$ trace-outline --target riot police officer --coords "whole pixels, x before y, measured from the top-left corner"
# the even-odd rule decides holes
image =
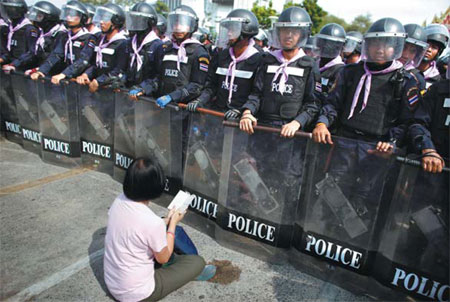
[[[163,108],[170,102],[180,102],[187,103],[200,95],[205,83],[209,65],[209,55],[205,48],[199,41],[192,39],[192,34],[198,29],[198,17],[193,9],[185,5],[181,5],[168,14],[168,31],[172,37],[173,42],[172,45],[165,45],[162,67],[159,79],[159,95],[162,95],[157,100],[158,105]]]
[[[170,42],[171,40],[170,38],[165,35],[167,30],[167,22],[166,18],[162,15],[161,14],[157,14],[157,23],[155,28],[155,32],[158,36],[164,43],[166,42]]]
[[[315,50],[319,58],[319,70],[321,74],[321,87],[322,91],[321,96],[326,97],[330,88],[334,85],[338,72],[345,66],[340,55],[346,39],[346,34],[344,29],[341,25],[334,23],[324,25],[313,41],[315,42]]]
[[[355,31],[351,31],[347,33],[346,34],[346,40],[342,52],[345,63],[346,64],[350,64],[357,63],[360,61],[361,51],[361,47],[363,39],[363,35],[359,32]]]
[[[88,66],[94,51],[96,41],[94,36],[90,34],[84,26],[87,19],[87,10],[83,4],[75,0],[71,0],[61,8],[61,18],[68,30],[57,42],[54,49],[43,64],[39,66],[39,69],[30,76],[35,80],[50,74],[55,74],[51,80],[53,84],[59,84],[60,80],[67,78],[72,78],[77,76],[83,72]],[[54,70],[62,64],[63,71]]]
[[[255,15],[250,11],[243,9],[235,9],[228,14],[227,17],[220,22],[219,36],[217,42],[219,47],[224,48],[213,59],[210,66],[210,72],[204,89],[198,99],[193,101],[188,104],[188,110],[195,111],[197,107],[201,107],[206,105],[220,111],[225,111],[225,119],[234,119],[240,117],[242,105],[246,102],[253,86],[256,72],[262,61],[263,55],[255,46],[255,41],[251,38],[258,33],[258,21]]]
[[[109,3],[102,6],[98,7],[92,21],[96,24],[100,24],[102,34],[96,47],[95,46],[96,58],[95,65],[89,67],[82,75],[77,78],[77,82],[82,85],[89,85],[90,92],[95,92],[100,87],[111,84],[117,80],[126,68],[127,60],[127,39],[122,31],[125,21],[125,14],[121,7],[115,4]]]
[[[9,19],[9,25],[0,27],[1,40],[6,42],[5,45],[0,48],[0,63],[1,65],[10,63],[19,58],[22,54],[35,49],[35,44],[38,37],[38,31],[34,25],[24,16],[27,12],[27,6],[24,0],[4,0],[1,4],[3,8],[5,16]],[[24,70],[30,66],[23,65],[21,68]]]
[[[162,42],[155,31],[157,22],[157,14],[154,8],[148,3],[141,2],[134,5],[129,12],[126,13],[126,19],[127,27],[130,33],[130,38],[128,43],[129,61],[123,81],[126,87],[130,89],[129,94],[131,98],[135,99],[142,94],[151,95],[157,92],[158,88],[158,84],[157,77],[161,69],[161,65],[163,54]]]
[[[38,28],[40,33],[34,49],[29,50],[13,61],[9,64],[3,66],[3,70],[14,70],[23,66],[36,67],[43,63],[53,49],[56,40],[66,29],[61,23],[59,18],[60,16],[60,9],[58,8],[50,2],[46,1],[37,1],[29,10],[27,18]],[[27,70],[26,74],[31,73],[31,70]]]
[[[85,26],[88,31],[92,34],[96,36],[97,39],[101,34],[101,29],[95,23],[93,19],[96,12],[96,10],[95,6],[89,3],[84,3],[85,6],[88,12],[88,17]]]
[[[269,51],[268,46],[268,37],[266,33],[263,29],[260,28],[258,31],[258,34],[254,36],[254,39],[257,46],[262,50],[266,52],[268,52]]]
[[[313,58],[317,58],[318,57],[317,54],[318,52],[316,48],[314,40],[314,36],[309,36],[307,41],[305,45],[303,47],[305,54]]]
[[[365,35],[362,47],[362,61],[356,64],[346,65],[341,71],[338,76],[337,82],[325,101],[313,133],[313,140],[319,143],[333,144],[328,128],[337,123],[337,134],[342,137],[349,138],[354,140],[339,140],[333,153],[332,164],[329,169],[329,173],[351,201],[357,214],[368,223],[373,223],[373,219],[378,200],[373,200],[370,193],[375,182],[380,179],[385,171],[382,157],[378,155],[392,151],[395,145],[401,142],[404,137],[404,129],[412,119],[410,107],[420,100],[420,91],[414,78],[403,70],[403,64],[397,61],[401,56],[406,35],[404,28],[398,20],[391,18],[384,18],[373,23]],[[354,182],[361,182],[353,187]]]
[[[433,83],[439,81],[441,77],[439,71],[436,66],[436,61],[440,55],[447,46],[449,41],[449,33],[447,29],[444,25],[440,24],[429,24],[425,29],[427,36],[427,42],[429,46],[418,68],[422,73],[426,81],[426,89]]]
[[[427,37],[424,29],[420,25],[414,24],[406,24],[404,27],[407,34],[407,37],[405,41],[405,45],[403,50],[402,55],[398,60],[403,64],[406,71],[410,72],[415,79],[420,90],[424,92],[426,84],[422,74],[417,68],[420,64],[429,46],[427,42]]]
[[[253,90],[247,101],[242,107],[244,111],[240,121],[240,129],[250,134],[254,131],[253,126],[259,123],[282,127],[281,135],[285,137],[293,137],[296,131],[300,129],[306,129],[315,118],[320,108],[319,102],[314,93],[316,76],[318,72],[314,60],[305,54],[301,48],[305,43],[310,33],[311,20],[308,14],[304,9],[297,7],[292,7],[283,11],[278,20],[274,25],[274,46],[279,49],[264,57],[261,67],[257,73]]]

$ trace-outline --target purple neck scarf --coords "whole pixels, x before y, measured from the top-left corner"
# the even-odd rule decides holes
[[[426,80],[434,77],[440,74],[438,69],[436,65],[436,61],[432,61],[429,68],[423,72],[424,78]]]
[[[82,28],[73,36],[72,37],[72,32],[70,29],[68,32],[68,39],[65,45],[65,52],[64,50],[65,56],[65,61],[67,61],[67,57],[69,53],[70,57],[69,58],[71,62],[73,65],[73,42],[80,37],[87,34],[91,34],[84,28]]]
[[[365,74],[361,78],[358,84],[357,88],[353,97],[350,113],[347,119],[350,119],[353,115],[355,107],[356,108],[361,91],[363,86],[365,87],[362,107],[360,113],[366,108],[368,99],[370,92],[372,75],[382,74],[386,74],[401,68],[404,65],[398,61],[394,60],[390,66],[382,70],[378,71],[370,71],[367,66],[365,61],[364,66]]]
[[[190,38],[185,40],[178,46],[179,45],[174,42],[173,43],[173,48],[178,49],[177,65],[177,69],[180,70],[180,62],[184,61],[186,58],[186,54],[185,45],[190,44],[201,44],[200,42],[194,39]]]
[[[132,48],[133,52],[130,63],[131,68],[133,64],[135,60],[136,61],[137,67],[137,71],[141,70],[142,64],[142,59],[139,53],[142,50],[143,46],[155,40],[159,39],[159,38],[154,31],[152,31],[146,35],[139,47],[137,45],[137,35],[134,35],[132,41]]]
[[[0,17],[0,26],[8,26],[8,23],[7,23],[2,19]]]
[[[101,30],[99,27],[95,26],[89,31],[89,32],[94,35],[102,31]]]
[[[57,24],[46,33],[44,34],[42,29],[40,29],[40,35],[36,42],[35,50],[35,54],[37,54],[39,48],[44,49],[45,39],[47,37],[51,36],[57,32],[62,31],[67,31],[67,29],[61,24]]]
[[[341,56],[337,56],[337,57],[330,61],[322,67],[319,69],[321,73],[322,72],[336,65],[344,64],[342,60]]]
[[[415,67],[412,61],[408,62],[404,67],[404,69],[408,71],[414,69]]]
[[[16,32],[26,25],[31,24],[31,23],[28,18],[24,18],[21,22],[14,27],[13,26],[11,22],[9,25],[9,31],[7,37],[7,43],[6,48],[9,50],[7,51],[11,51],[11,48],[12,38],[15,32]]]
[[[231,57],[232,61],[229,65],[228,68],[227,74],[225,78],[225,83],[229,90],[228,103],[231,103],[231,101],[233,90],[232,88],[234,83],[236,67],[237,63],[241,62],[246,60],[255,54],[259,52],[258,51],[257,49],[253,47],[255,43],[253,39],[251,39],[245,51],[237,58],[235,57],[233,47],[229,47],[229,53]]]
[[[282,50],[277,50],[270,53],[281,63],[281,64],[276,71],[275,75],[272,81],[272,83],[276,81],[279,75],[281,75],[281,77],[279,83],[279,91],[282,96],[285,91],[286,87],[285,85],[288,79],[288,77],[287,68],[289,64],[306,55],[302,49],[299,49],[298,54],[289,60],[286,60],[282,54]]]
[[[106,35],[102,35],[102,37],[98,45],[98,47],[96,57],[96,65],[98,68],[102,68],[103,63],[102,56],[102,51],[105,47],[106,48],[112,43],[119,40],[123,40],[126,39],[126,38],[123,32],[121,31],[117,33],[107,42],[105,44],[104,41],[106,39]]]

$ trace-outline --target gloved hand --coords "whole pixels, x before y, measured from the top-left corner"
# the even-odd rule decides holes
[[[239,110],[235,109],[231,109],[227,111],[226,112],[224,116],[225,120],[236,119],[237,119],[241,116],[241,112]]]
[[[135,87],[128,92],[130,100],[131,99],[137,101],[138,97],[142,95],[143,95],[143,89],[141,88],[137,88]]]
[[[187,110],[193,112],[195,112],[197,109],[202,107],[201,104],[200,100],[196,99],[197,100],[192,101],[187,104]]]
[[[8,65],[3,65],[2,68],[5,73],[8,74],[12,71],[16,71],[14,70],[16,69],[14,65],[10,64],[6,64]]]
[[[166,96],[159,97],[156,101],[158,106],[162,108],[165,108],[166,105],[172,101],[172,98],[168,95],[164,95]]]

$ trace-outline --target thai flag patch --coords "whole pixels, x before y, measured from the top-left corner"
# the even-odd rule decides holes
[[[315,90],[318,92],[322,92],[322,84],[319,82],[315,82]]]
[[[203,63],[199,63],[199,68],[201,71],[208,72],[208,64]]]
[[[408,98],[408,102],[410,106],[414,105],[418,100],[418,96],[419,95],[415,94],[413,95]]]

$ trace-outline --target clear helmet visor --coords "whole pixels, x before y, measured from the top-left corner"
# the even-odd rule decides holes
[[[408,42],[408,39],[407,39],[404,46],[401,57],[400,56],[399,61],[405,65],[411,65],[417,68],[420,64],[423,58],[428,47],[428,44],[423,42],[419,43],[412,43]]]
[[[320,35],[316,35],[314,39],[314,47],[315,55],[322,58],[334,58],[340,55],[341,52],[345,42],[345,40],[341,39],[337,39],[321,37]]]
[[[109,9],[107,8],[102,7],[98,7],[96,10],[96,11],[93,18],[92,23],[98,26],[100,26],[103,21],[103,23],[110,22],[115,13]]]
[[[344,44],[342,52],[343,51],[345,53],[350,53],[354,52],[358,44],[362,43],[362,41],[358,41],[354,39],[348,38],[347,38]]]
[[[78,23],[81,22],[82,14],[82,12],[75,7],[64,5],[61,10],[61,13],[60,18],[62,21]]]
[[[202,40],[203,34],[199,32],[195,32],[192,34],[192,38],[200,42],[202,42]]]
[[[238,39],[241,34],[242,24],[243,23],[239,21],[227,20],[222,20],[220,23],[219,29],[219,33],[217,37],[216,46],[220,48],[224,48],[229,47],[231,43],[237,39]]]
[[[392,61],[398,59],[402,56],[403,47],[404,47],[405,38],[400,36],[377,36],[373,37],[365,37],[362,46],[362,50],[361,59],[367,62],[374,62],[383,63],[388,61]]]
[[[27,14],[27,18],[31,21],[36,22],[41,22],[43,21],[45,17],[45,13],[42,11],[34,7],[31,7],[28,12]]]
[[[195,30],[196,20],[193,16],[185,14],[176,13],[174,14],[169,14],[169,15],[167,19],[167,31],[168,35],[170,35],[174,33],[191,33]]]
[[[291,23],[282,23],[278,22],[274,24],[273,36],[272,34],[273,42],[273,46],[278,49],[288,50],[302,47],[305,45],[310,33],[310,27],[301,24]]]
[[[126,26],[129,31],[145,31],[150,28],[149,27],[149,15],[143,13],[137,12],[126,12]]]

